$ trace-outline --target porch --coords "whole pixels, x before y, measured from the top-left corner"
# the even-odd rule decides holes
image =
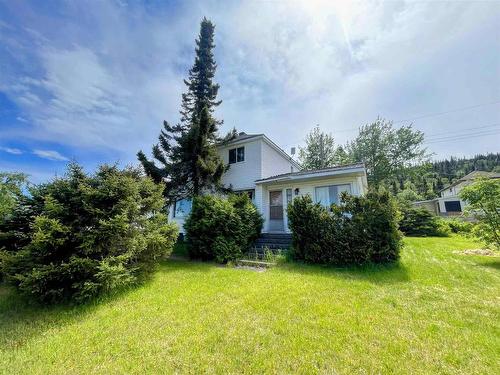
[[[340,194],[345,191],[354,195],[364,194],[367,190],[367,186],[365,170],[361,163],[349,166],[337,167],[320,170],[290,173],[256,181],[255,194],[255,203],[264,218],[263,233],[290,233],[288,226],[287,206],[298,196],[309,195],[314,201],[326,206],[339,202]]]

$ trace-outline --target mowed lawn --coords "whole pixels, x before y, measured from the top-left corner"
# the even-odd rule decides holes
[[[475,242],[459,237],[445,238],[407,238],[399,266],[338,269],[297,264],[286,264],[264,272],[221,267],[211,264],[174,260],[165,261],[151,280],[139,287],[85,306],[48,308],[30,307],[20,300],[11,289],[0,287],[0,372],[8,374],[27,373],[73,374],[78,373],[347,373],[436,373],[499,374],[500,345],[500,258],[494,257],[457,255],[454,250],[479,247]]]

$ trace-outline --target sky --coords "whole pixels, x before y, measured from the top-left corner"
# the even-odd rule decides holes
[[[249,133],[265,133],[285,150],[303,145],[306,134],[318,123],[323,131],[332,133],[337,143],[342,144],[356,136],[359,127],[381,117],[394,121],[395,126],[410,124],[426,134],[426,146],[435,159],[500,151],[500,2],[410,2],[282,0],[245,1],[20,1],[0,0],[0,171],[23,171],[36,183],[63,173],[68,160],[76,160],[90,170],[103,163],[135,164],[137,150],[149,152],[165,120],[174,123],[178,122],[183,82],[194,59],[194,41],[199,31],[200,20],[205,16],[216,24],[217,81],[221,86],[218,97],[224,101],[216,111],[217,118],[224,120],[223,133],[232,128]]]

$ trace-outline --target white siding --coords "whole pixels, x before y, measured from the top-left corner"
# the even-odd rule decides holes
[[[451,195],[444,198],[438,198],[438,202],[439,208],[440,213],[447,213],[446,209],[445,202],[452,201],[459,201],[461,206],[462,213],[467,205],[467,202],[461,200],[458,196],[453,196]]]
[[[182,218],[174,217],[173,212],[173,207],[172,205],[169,209],[169,211],[168,218],[170,222],[173,222],[177,224],[181,233],[184,233],[184,227],[183,227],[185,220],[185,219],[183,216]]]
[[[294,172],[298,172],[297,168],[293,166],[291,162],[264,141],[261,141],[262,145],[262,176],[259,178],[266,178],[277,175],[287,173]]]
[[[254,189],[256,180],[270,177],[276,175],[291,172],[293,166],[293,172],[299,171],[292,163],[292,162],[279,152],[268,144],[262,137],[257,139],[251,139],[247,142],[239,142],[220,148],[219,152],[225,164],[229,164],[229,150],[234,148],[245,147],[245,161],[231,164],[229,170],[223,175],[223,183],[227,186],[232,185],[234,190],[249,189]]]
[[[285,230],[289,231],[287,223],[286,202],[286,188],[292,188],[292,199],[293,199],[298,196],[310,195],[313,200],[315,199],[315,187],[331,185],[347,184],[351,184],[351,194],[358,196],[366,193],[363,181],[363,177],[355,176],[344,177],[340,176],[335,176],[327,178],[306,181],[294,182],[290,181],[277,184],[271,184],[262,186],[262,193],[261,191],[262,200],[259,207],[264,219],[264,225],[263,230],[264,232],[269,230],[269,191],[283,190],[283,204],[285,209],[284,218]],[[295,188],[299,188],[299,194],[295,196]]]
[[[444,190],[441,192],[441,196],[442,198],[451,197],[457,196],[460,191],[462,188],[463,187],[462,184],[458,184],[460,185],[453,186],[452,188],[448,188]]]
[[[460,201],[462,212],[467,204],[459,198],[459,193],[466,184],[466,183],[462,182],[452,187],[444,190],[440,193],[441,197],[437,199],[440,213],[448,213],[445,206],[445,202],[450,201]],[[456,215],[458,213],[452,213]]]
[[[229,150],[238,147],[245,147],[245,161],[230,164],[229,170],[223,175],[223,183],[227,186],[232,185],[234,190],[247,189],[251,189],[255,188],[255,180],[262,178],[262,154],[261,150],[263,141],[259,138],[258,140],[250,141],[246,143],[238,143],[234,145],[230,145],[220,148],[219,152],[225,164],[229,164]]]
[[[229,164],[229,150],[234,148],[245,147],[245,161],[230,164],[229,170],[224,174],[222,181],[226,186],[231,185],[234,190],[242,190],[255,189],[254,202],[265,219],[263,231],[267,231],[269,223],[269,190],[283,190],[283,205],[286,209],[286,189],[291,188],[294,196],[295,189],[299,188],[299,195],[309,194],[314,200],[314,188],[320,186],[342,184],[350,184],[352,195],[363,195],[367,189],[366,175],[356,172],[347,176],[343,175],[324,177],[315,176],[305,181],[293,181],[255,185],[256,180],[267,178],[275,175],[298,171],[297,166],[284,154],[278,151],[263,137],[259,137],[235,143],[219,148],[219,152],[225,164]],[[184,218],[174,218],[170,209],[169,219],[177,223],[183,233]],[[284,226],[288,232],[286,210],[284,216]]]

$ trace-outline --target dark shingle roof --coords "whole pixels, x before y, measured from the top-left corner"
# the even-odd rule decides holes
[[[354,163],[352,164],[345,164],[327,168],[310,170],[304,170],[296,172],[291,172],[272,176],[262,179],[256,180],[256,182],[264,182],[270,180],[279,179],[289,177],[302,176],[300,175],[318,174],[328,172],[340,171],[345,170],[356,168],[364,168],[364,163]]]
[[[240,141],[258,137],[265,135],[263,134],[247,134],[244,132],[240,132],[236,137],[226,143],[221,143],[220,146],[224,146],[227,145]]]
[[[485,177],[489,178],[494,179],[500,178],[500,173],[491,172],[483,171],[473,171],[468,174],[457,180],[448,186],[445,187],[438,192],[441,192],[451,188],[463,182],[470,181],[480,177]]]

